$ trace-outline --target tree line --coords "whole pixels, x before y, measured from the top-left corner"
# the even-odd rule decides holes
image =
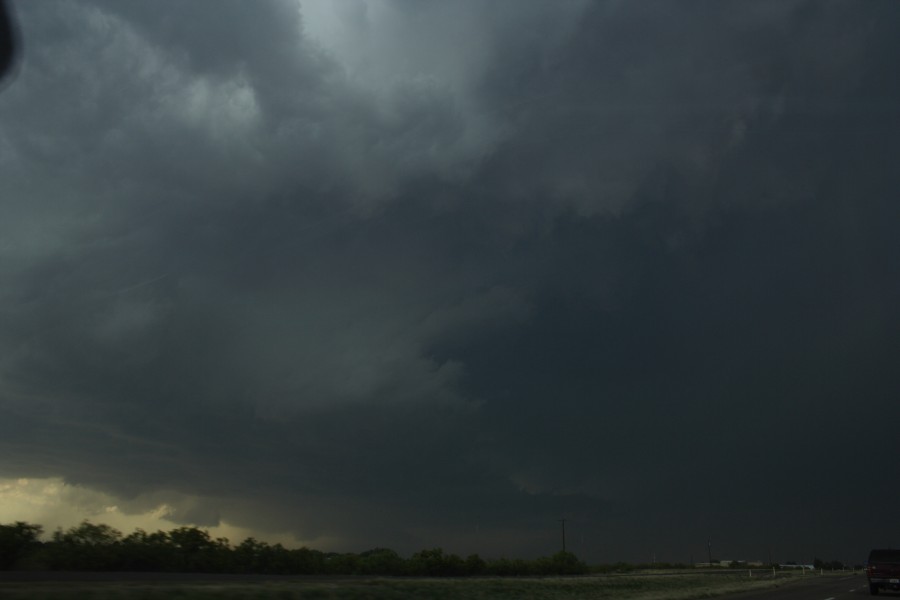
[[[588,573],[587,565],[570,552],[559,552],[553,555],[532,560],[512,559],[483,559],[475,553],[464,558],[437,548],[422,550],[405,559],[392,549],[378,548],[359,553],[324,552],[307,548],[290,549],[278,544],[271,545],[251,537],[234,546],[225,538],[214,538],[205,530],[187,526],[151,533],[138,529],[127,535],[110,526],[86,521],[67,530],[57,529],[48,540],[41,541],[42,526],[19,521],[11,524],[0,525],[0,570],[126,571],[322,575],[466,576],[569,575]]]

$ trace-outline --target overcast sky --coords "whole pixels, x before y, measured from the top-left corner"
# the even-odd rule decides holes
[[[16,75],[0,94],[0,521],[71,525],[86,517],[108,523],[192,524],[327,550],[359,551],[383,545],[405,553],[436,546],[465,555],[532,557],[560,549],[559,519],[567,518],[568,548],[589,561],[703,561],[711,539],[714,558],[863,561],[869,547],[900,544],[896,515],[900,368],[900,3],[893,1],[463,0],[38,0],[12,3],[23,47]]]

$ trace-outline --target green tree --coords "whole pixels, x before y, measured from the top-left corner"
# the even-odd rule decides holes
[[[0,569],[7,570],[19,566],[29,554],[34,552],[40,545],[38,539],[43,530],[40,525],[34,525],[20,521],[7,525],[0,525]]]
[[[53,534],[50,556],[51,567],[59,569],[94,570],[115,570],[120,568],[120,558],[119,547],[122,537],[121,532],[105,524],[94,524],[86,520],[80,524],[66,531],[58,530]]]
[[[445,554],[441,548],[434,548],[421,551],[413,555],[407,563],[410,574],[416,575],[439,576],[458,576],[465,574],[465,563],[458,555],[452,554]]]
[[[477,554],[470,554],[465,561],[465,571],[467,575],[475,576],[484,574],[487,569],[487,562]]]
[[[320,551],[304,547],[297,549],[289,550],[289,572],[297,574],[321,574],[325,572],[325,555]]]
[[[169,542],[173,546],[175,568],[180,571],[193,572],[219,572],[227,570],[231,550],[226,539],[212,539],[207,531],[192,527],[185,526],[173,530],[168,533]]]
[[[174,569],[174,554],[167,533],[160,531],[149,534],[142,529],[138,529],[124,538],[120,547],[122,558],[122,567],[127,570],[140,571],[170,571]]]
[[[94,524],[86,520],[79,525],[70,529],[64,533],[58,533],[61,540],[66,543],[81,546],[107,546],[114,545],[119,542],[122,538],[121,532],[105,524]]]
[[[404,560],[393,550],[385,548],[376,548],[364,552],[359,555],[358,564],[360,574],[381,575],[398,575],[403,573]]]
[[[262,572],[262,568],[265,557],[265,552],[269,546],[264,542],[260,542],[250,536],[235,548],[234,553],[235,564],[238,571],[247,573]]]
[[[324,568],[326,573],[335,575],[342,574],[350,575],[359,573],[358,556],[351,553],[329,553],[325,555]]]

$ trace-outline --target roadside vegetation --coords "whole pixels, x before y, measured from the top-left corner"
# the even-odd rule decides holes
[[[65,600],[73,598],[248,598],[393,599],[397,598],[474,599],[485,598],[548,599],[575,598],[645,600],[689,600],[775,586],[800,578],[797,571],[779,571],[777,578],[760,568],[752,578],[745,570],[697,569],[681,564],[632,565],[625,563],[589,566],[569,552],[536,559],[485,559],[473,554],[464,558],[438,548],[423,550],[405,559],[391,549],[377,548],[361,553],[328,553],[306,548],[290,549],[249,538],[234,546],[225,538],[212,538],[207,531],[189,526],[151,533],[139,529],[127,535],[109,526],[86,521],[67,530],[57,530],[44,540],[42,526],[21,522],[0,526],[0,571],[73,571],[98,573],[80,580],[63,573],[59,581],[36,572],[33,580],[0,579],[0,597],[13,599],[38,598]]]
[[[194,527],[180,527],[167,532],[161,531],[150,533],[139,529],[126,536],[110,526],[85,522],[66,530],[56,530],[47,541],[41,541],[42,526],[21,522],[0,526],[0,570],[104,571],[213,573],[301,575],[371,575],[439,577],[480,576],[533,576],[586,574],[588,566],[571,553],[563,552],[533,560],[511,559],[483,559],[475,553],[464,558],[438,548],[422,550],[405,559],[392,549],[378,548],[359,553],[332,553],[305,548],[289,549],[279,544],[271,545],[250,537],[234,546],[226,538],[212,538],[207,531]]]

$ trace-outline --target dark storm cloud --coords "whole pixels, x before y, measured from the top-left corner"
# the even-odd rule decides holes
[[[778,2],[723,6],[711,3],[338,3],[334,11],[287,2],[98,2],[17,4],[26,49],[19,78],[0,97],[0,186],[4,207],[0,310],[4,476],[58,476],[114,494],[128,511],[170,505],[175,522],[230,523],[348,548],[434,546],[496,554],[551,552],[561,514],[577,525],[575,550],[590,559],[685,560],[713,535],[732,556],[812,559],[802,553],[860,553],[869,542],[842,516],[862,501],[848,487],[892,495],[891,483],[871,483],[863,447],[892,453],[886,418],[871,424],[859,408],[894,414],[898,284],[894,159],[897,149],[896,8],[886,3]],[[829,488],[837,471],[848,479],[840,491]]]
[[[896,356],[896,320],[887,308],[899,292],[886,257],[897,254],[888,225],[898,213],[891,198],[898,182],[883,158],[896,155],[897,114],[885,97],[895,95],[878,22],[893,22],[897,14],[861,15],[843,4],[803,5],[733,19],[702,4],[667,4],[652,11],[626,10],[612,20],[623,37],[610,43],[598,11],[584,20],[586,35],[573,37],[573,48],[600,47],[569,54],[553,69],[522,69],[533,90],[553,90],[555,80],[572,91],[560,98],[551,95],[507,152],[495,154],[498,186],[548,175],[552,186],[564,181],[566,170],[607,181],[606,168],[628,183],[624,215],[578,218],[576,214],[620,207],[600,185],[585,184],[585,197],[558,195],[576,213],[557,220],[551,234],[528,244],[533,264],[546,266],[533,327],[495,338],[467,356],[470,375],[495,391],[497,401],[485,403],[508,438],[521,441],[508,459],[535,490],[581,489],[631,502],[648,520],[645,544],[677,549],[650,531],[676,527],[702,541],[701,531],[733,528],[727,537],[754,541],[760,553],[767,541],[751,534],[759,524],[738,525],[739,515],[796,513],[790,529],[798,539],[824,526],[852,540],[841,516],[848,499],[818,484],[835,468],[848,469],[865,461],[865,420],[846,422],[859,399],[888,411],[886,390],[897,388],[889,366]],[[555,192],[532,180],[524,188],[545,202]],[[632,520],[619,518],[609,528],[635,539]],[[840,57],[822,53],[822,40],[841,38]],[[530,373],[527,379],[497,377],[503,362],[511,374]],[[845,476],[858,484],[872,476],[858,471]],[[570,107],[590,107],[590,119]],[[525,402],[522,397],[544,397],[547,403]],[[629,35],[630,25],[648,36]],[[789,475],[772,471],[797,466]],[[565,70],[580,58],[583,67]],[[779,494],[759,495],[774,486]],[[522,178],[507,177],[518,168]]]
[[[9,133],[11,160],[21,166],[12,206],[50,234],[44,244],[12,246],[21,253],[6,262],[11,282],[6,319],[8,443],[17,450],[6,466],[14,473],[53,474],[135,499],[137,509],[157,499],[156,489],[200,496],[207,507],[180,507],[172,518],[208,523],[230,505],[271,505],[268,520],[252,517],[258,508],[227,516],[234,521],[292,530],[307,538],[324,532],[347,541],[379,538],[354,533],[357,517],[379,501],[396,512],[449,499],[468,477],[471,403],[454,389],[462,368],[454,361],[437,362],[422,352],[423,344],[453,328],[493,328],[528,317],[528,305],[515,292],[493,284],[455,291],[455,279],[437,280],[449,266],[400,212],[359,221],[356,215],[391,194],[399,175],[414,174],[431,160],[417,157],[419,146],[452,142],[457,121],[448,103],[427,86],[403,85],[393,94],[388,114],[378,114],[327,59],[303,40],[296,5],[271,3],[253,13],[271,44],[239,48],[248,28],[241,4],[215,6],[217,19],[202,42],[223,52],[191,51],[193,41],[183,23],[201,26],[191,5],[142,16],[140,6],[37,7],[22,20],[45,44],[29,57],[20,85],[7,102],[21,117]],[[80,103],[74,118],[54,106],[63,92]],[[51,163],[64,167],[55,179],[42,175]],[[416,486],[428,491],[400,504]]]

